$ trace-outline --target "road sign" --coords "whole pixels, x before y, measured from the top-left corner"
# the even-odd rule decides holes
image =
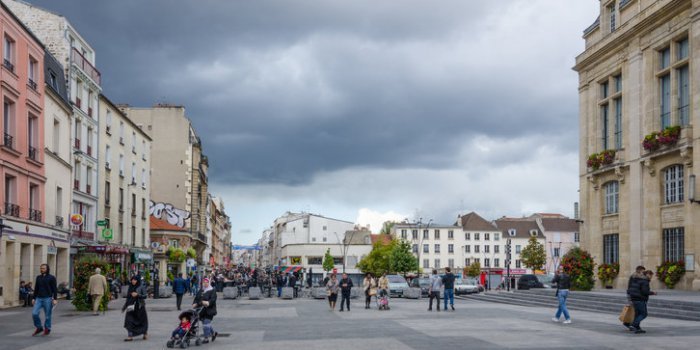
[[[99,220],[96,222],[97,226],[107,226],[107,220]]]
[[[103,228],[102,233],[103,238],[106,240],[111,240],[113,237],[113,232],[111,228]]]

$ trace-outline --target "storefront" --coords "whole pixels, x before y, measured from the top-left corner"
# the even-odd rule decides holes
[[[81,246],[76,246],[76,255],[74,255],[74,265],[82,258],[88,256],[94,256],[100,258],[109,264],[109,270],[104,272],[109,278],[113,278],[116,276],[122,276],[124,271],[126,271],[129,252],[128,248],[116,245],[83,245]]]

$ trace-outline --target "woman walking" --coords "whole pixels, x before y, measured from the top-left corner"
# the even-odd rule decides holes
[[[213,328],[211,324],[213,317],[217,314],[216,303],[217,296],[215,288],[210,285],[210,281],[208,278],[204,278],[202,282],[202,290],[199,291],[193,302],[193,308],[203,307],[200,313],[200,317],[202,320],[204,331],[204,338],[203,343],[209,343],[209,338],[211,335],[211,341],[214,342],[218,334]]]
[[[147,291],[145,285],[141,285],[140,276],[136,275],[131,278],[126,301],[122,309],[122,312],[126,312],[124,323],[124,327],[128,333],[128,337],[123,340],[126,341],[132,341],[134,336],[143,335],[143,339],[147,341],[148,319],[145,304],[145,300],[147,297]]]
[[[365,294],[365,309],[370,309],[370,305],[372,296],[377,294],[376,293],[376,283],[371,273],[367,273],[363,281],[363,285]]]
[[[560,266],[556,275],[552,280],[551,284],[556,284],[557,288],[556,295],[558,299],[559,305],[555,317],[553,317],[551,321],[558,322],[562,312],[565,318],[563,324],[571,324],[571,319],[569,313],[566,306],[566,302],[571,284],[569,275],[564,272],[563,267]]]
[[[330,306],[331,311],[334,311],[337,300],[337,297],[339,289],[339,282],[337,278],[336,274],[332,274],[331,277],[326,286],[328,295],[329,306]]]

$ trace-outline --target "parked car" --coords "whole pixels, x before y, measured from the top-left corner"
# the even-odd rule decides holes
[[[456,278],[454,287],[455,287],[454,291],[456,295],[479,293],[479,286],[477,280],[473,278],[465,278],[467,279],[460,278]]]
[[[518,289],[525,290],[527,290],[533,288],[544,288],[544,286],[542,282],[538,279],[536,275],[532,274],[526,274],[521,276],[518,280]]]
[[[429,294],[430,281],[429,278],[414,278],[411,282],[410,287],[415,288],[420,288],[421,290],[421,295],[426,298]]]
[[[408,289],[409,285],[404,277],[399,275],[387,275],[389,282],[389,293],[391,297],[402,297],[404,290]]]

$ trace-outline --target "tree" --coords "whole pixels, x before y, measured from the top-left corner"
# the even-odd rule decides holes
[[[334,267],[334,260],[330,252],[330,248],[328,248],[325,254],[322,266],[325,272],[331,271]]]
[[[393,245],[393,247],[390,253],[390,270],[399,273],[404,273],[404,277],[407,272],[413,271],[417,271],[419,268],[418,259],[411,253],[411,244],[404,240],[402,240]]]
[[[372,251],[358,263],[357,268],[364,273],[371,273],[376,276],[378,276],[386,272],[391,272],[391,266],[390,262],[392,249],[397,244],[396,240],[392,240],[388,243],[386,243],[381,239],[374,243]]]
[[[396,223],[397,222],[391,221],[386,221],[385,223],[384,221],[382,228],[380,232],[380,234],[383,234],[390,235],[392,229]]]
[[[528,245],[522,249],[520,255],[523,265],[534,270],[541,270],[546,263],[546,252],[543,244],[538,241],[536,237],[532,236],[529,240]]]
[[[481,267],[479,262],[473,262],[469,267],[465,268],[467,276],[476,278],[476,277],[480,276],[481,272]]]

